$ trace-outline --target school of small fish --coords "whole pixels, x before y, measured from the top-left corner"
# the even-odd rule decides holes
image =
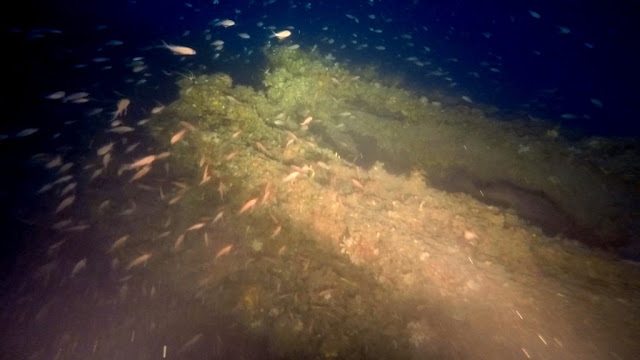
[[[217,239],[212,233],[235,218],[247,218],[277,198],[277,186],[294,188],[316,171],[329,170],[331,166],[321,161],[284,170],[273,184],[268,183],[248,196],[235,196],[236,184],[216,176],[216,165],[203,160],[200,164],[201,178],[194,184],[167,181],[172,170],[166,160],[199,136],[200,130],[186,119],[173,129],[163,129],[164,143],[151,145],[143,140],[146,133],[156,126],[155,121],[171,110],[171,97],[159,91],[160,85],[180,81],[199,82],[197,74],[215,71],[220,64],[236,64],[248,68],[256,54],[275,46],[285,46],[288,51],[304,50],[319,54],[331,64],[347,64],[364,53],[390,69],[395,66],[428,81],[432,81],[451,91],[460,105],[473,106],[482,102],[482,98],[461,85],[486,81],[496,88],[509,70],[509,59],[488,45],[486,52],[472,58],[454,51],[456,39],[474,37],[478,43],[494,44],[502,35],[487,23],[484,29],[470,33],[452,26],[440,30],[441,17],[429,18],[434,26],[409,24],[388,14],[379,2],[369,0],[357,7],[344,6],[343,13],[327,18],[313,15],[312,9],[321,3],[285,4],[292,12],[303,11],[299,19],[271,17],[266,14],[255,20],[243,13],[246,9],[223,7],[215,0],[197,4],[185,3],[184,17],[200,15],[211,6],[219,17],[207,19],[206,25],[190,26],[188,21],[181,22],[185,32],[134,44],[104,24],[88,31],[102,34],[94,50],[85,52],[57,45],[58,53],[50,56],[68,57],[76,63],[67,66],[77,79],[93,72],[109,79],[115,71],[127,71],[115,85],[104,85],[88,77],[84,83],[62,81],[51,84],[37,96],[44,106],[77,115],[52,123],[30,123],[10,124],[0,136],[0,141],[55,143],[51,148],[30,157],[47,174],[33,191],[50,215],[50,230],[60,234],[92,233],[96,225],[83,220],[83,213],[89,212],[105,219],[109,215],[124,221],[140,211],[142,205],[135,192],[152,194],[158,205],[178,207],[194,187],[212,187],[214,196],[222,202],[244,205],[220,207],[210,214],[181,223],[168,217],[160,229],[143,242],[127,226],[117,227],[117,234],[100,244],[100,251],[112,260],[111,266],[123,282],[148,268],[161,265],[162,254],[154,241],[168,238],[167,250],[176,257],[194,245],[194,239],[203,239],[207,248],[211,242],[211,258],[219,264],[233,258],[242,248],[229,239]],[[525,26],[552,34],[554,42],[582,48],[587,54],[599,50],[600,44],[575,22],[556,24],[544,9],[522,9],[517,13],[495,21],[515,27]],[[75,282],[100,267],[93,252],[72,255],[66,262],[44,264],[46,270],[64,266],[64,276]],[[523,109],[529,111],[546,108],[548,99],[558,99],[562,90],[553,87],[540,89],[524,102]],[[51,28],[18,29],[27,42],[43,42],[65,36],[65,31]],[[99,206],[86,200],[89,192],[114,183],[124,199],[101,199]],[[611,107],[603,92],[581,94],[581,102],[597,114]],[[313,112],[294,120],[292,127],[303,131],[322,123],[322,117]],[[558,107],[557,118],[564,121],[588,120],[588,112]],[[273,156],[273,145],[254,139],[249,146],[261,156]],[[535,43],[521,49],[534,59],[550,56]],[[351,183],[358,193],[367,193],[372,185],[353,177]],[[197,333],[180,348],[185,351],[202,343],[203,334]],[[305,140],[287,129],[285,149]],[[60,240],[49,246],[49,252],[58,254],[67,242]],[[276,239],[284,228],[277,221],[274,230],[266,235]],[[231,162],[242,151],[225,151],[225,161]],[[272,122],[279,127],[289,126],[283,114]],[[269,0],[256,5],[268,10],[277,0]],[[332,78],[328,83],[337,84],[358,79]],[[230,139],[242,139],[246,134],[241,127]],[[344,112],[340,117],[346,121],[354,115]],[[228,95],[224,101],[240,102]],[[277,254],[284,254],[286,247],[282,246]]]

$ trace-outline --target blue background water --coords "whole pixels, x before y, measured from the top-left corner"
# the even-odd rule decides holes
[[[254,25],[259,21],[278,27],[292,26],[296,28],[292,39],[303,46],[319,45],[324,52],[333,52],[337,62],[380,63],[380,70],[401,71],[420,86],[439,87],[453,95],[467,95],[475,102],[497,106],[503,110],[521,111],[597,135],[638,135],[636,107],[639,56],[632,39],[637,32],[638,5],[632,2],[580,1],[541,2],[403,1],[336,1],[290,2],[280,0],[264,6],[263,2],[211,1],[140,1],[21,1],[22,11],[7,14],[2,35],[13,50],[6,60],[14,63],[10,72],[23,80],[10,87],[12,100],[27,105],[41,98],[42,93],[60,87],[62,83],[83,88],[97,87],[104,90],[114,85],[113,81],[126,76],[115,68],[109,72],[74,71],[72,65],[105,55],[117,63],[119,57],[134,56],[139,48],[159,44],[161,39],[187,44],[201,51],[210,47],[202,32],[212,20],[226,18],[234,19],[238,25],[232,28],[210,27],[215,38],[225,39],[226,55],[237,49],[241,60],[244,48],[259,50],[268,40],[269,32]],[[63,34],[46,34],[42,39],[28,40],[39,27],[59,29]],[[166,55],[159,52],[143,53],[147,62],[167,59]],[[209,57],[189,60],[206,66],[216,72],[216,65]],[[103,42],[112,39],[123,40],[124,46],[104,49]],[[406,60],[409,56],[432,64],[421,68]],[[451,80],[429,75],[435,68],[447,73]],[[245,72],[256,70],[237,60],[238,70]],[[248,42],[236,36],[237,32],[247,32],[253,37]],[[561,34],[559,26],[570,28],[570,34]],[[332,45],[321,41],[323,37],[336,39]],[[541,18],[534,18],[528,10],[538,12]],[[387,48],[381,51],[373,48],[379,44]],[[602,107],[592,103],[591,98],[601,102]],[[349,19],[346,14],[356,17],[359,22]],[[369,29],[381,29],[382,33],[374,33]],[[180,36],[187,30],[191,32],[187,37]],[[368,48],[357,49],[364,43]]]

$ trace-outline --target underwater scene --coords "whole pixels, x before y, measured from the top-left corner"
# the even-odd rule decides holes
[[[630,39],[640,28],[638,5],[631,2],[500,2],[360,0],[356,1],[230,0],[156,1],[142,0],[80,1],[24,0],[2,14],[5,80],[0,127],[0,229],[0,359],[638,359],[640,346],[640,158],[637,54]]]

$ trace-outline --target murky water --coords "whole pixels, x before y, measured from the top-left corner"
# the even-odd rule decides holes
[[[231,79],[221,74],[181,80],[181,98],[132,133],[99,132],[86,151],[49,153],[32,160],[32,167],[45,167],[58,156],[75,163],[71,171],[78,186],[63,196],[64,180],[42,195],[23,221],[23,241],[3,285],[2,338],[4,357],[38,359],[156,359],[160,358],[311,359],[469,359],[527,358],[536,359],[632,359],[640,350],[637,338],[640,310],[637,302],[640,268],[611,254],[564,238],[560,230],[550,237],[508,206],[491,206],[465,193],[447,193],[430,186],[429,173],[446,165],[464,166],[481,179],[494,178],[527,179],[503,197],[551,202],[537,192],[520,190],[540,182],[547,196],[557,199],[545,209],[565,209],[583,223],[589,217],[573,210],[578,205],[562,197],[575,175],[560,173],[547,185],[548,174],[534,175],[539,166],[549,169],[566,165],[537,161],[564,145],[539,133],[530,150],[517,151],[518,136],[498,138],[505,147],[494,147],[492,134],[504,128],[478,125],[485,116],[463,107],[449,109],[343,74],[311,65],[310,80],[297,85],[318,84],[302,100],[292,77],[289,92],[262,95],[246,87],[231,87]],[[431,117],[393,110],[405,101],[413,106]],[[133,177],[144,167],[131,165],[148,156],[155,156],[139,179]],[[112,141],[115,145],[107,154],[97,155],[96,150]],[[282,73],[276,71],[265,82],[276,84]],[[75,196],[72,204],[56,212],[67,197]],[[377,107],[386,107],[387,115],[375,115]],[[548,141],[550,152],[534,145]],[[358,100],[344,95],[362,91]],[[580,186],[592,186],[587,175]],[[487,184],[473,180],[474,189]],[[506,164],[528,164],[514,169]],[[488,166],[500,157],[500,166]],[[124,116],[125,125],[135,121]],[[404,160],[392,165],[394,157]]]

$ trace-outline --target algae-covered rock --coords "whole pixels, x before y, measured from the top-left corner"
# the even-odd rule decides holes
[[[625,226],[615,215],[620,213],[603,182],[616,188],[618,182],[606,177],[582,154],[568,147],[561,135],[548,137],[548,128],[539,124],[531,128],[493,121],[485,110],[466,105],[441,106],[381,79],[374,69],[348,70],[314,53],[280,47],[266,50],[267,64],[261,91],[233,84],[230,77],[221,73],[180,80],[182,97],[154,120],[153,134],[171,149],[171,169],[186,179],[172,210],[181,217],[196,210],[201,218],[215,217],[207,241],[214,243],[198,291],[202,296],[231,314],[241,327],[257,338],[268,342],[272,358],[409,358],[416,348],[429,346],[433,340],[428,321],[415,322],[416,309],[442,308],[446,320],[473,321],[474,315],[464,304],[485,286],[499,288],[504,284],[474,275],[478,266],[500,266],[499,272],[528,273],[531,264],[542,264],[553,278],[562,279],[560,272],[578,273],[585,262],[576,260],[561,244],[558,251],[549,245],[551,235],[591,235],[590,239],[609,239]],[[577,277],[580,286],[598,284],[624,271],[607,263],[587,262],[593,274]],[[542,233],[521,220],[529,215],[529,221],[552,215],[556,229],[563,229],[565,219],[575,232]],[[173,134],[188,129],[182,140],[168,144]],[[434,185],[467,195],[451,195],[432,189]],[[459,303],[450,304],[448,297],[458,297]],[[414,306],[417,297],[427,304]],[[484,201],[502,208],[485,206]]]

